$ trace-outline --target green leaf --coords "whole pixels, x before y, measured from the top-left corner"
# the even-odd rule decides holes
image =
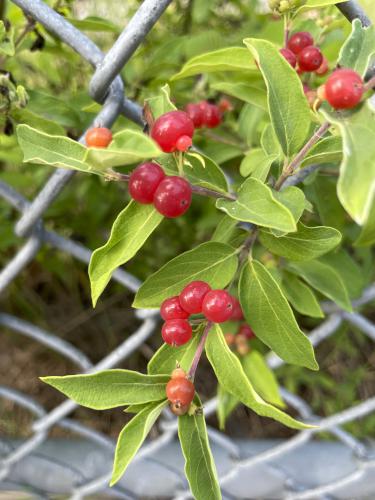
[[[317,260],[311,260],[307,262],[293,263],[288,264],[288,269],[301,277],[314,288],[332,300],[345,310],[352,311],[352,309],[347,290],[344,283],[338,273],[332,267]]]
[[[296,18],[301,11],[313,9],[320,8],[328,6],[333,5],[347,1],[348,0],[307,0],[307,2],[303,5],[295,12],[295,14]]]
[[[153,205],[144,205],[131,201],[124,210],[119,213],[113,225],[109,239],[105,245],[95,250],[91,257],[89,267],[89,274],[90,280],[92,301],[95,308],[98,299],[108,283],[114,270],[125,263],[132,258],[143,245],[152,232],[153,232],[163,219],[162,215],[156,211]]]
[[[265,416],[276,420],[291,428],[300,429],[311,427],[307,425],[297,421],[279,409],[264,401],[256,392],[245,374],[238,358],[228,347],[219,325],[214,325],[208,336],[206,344],[206,353],[209,361],[213,368],[219,382],[226,391],[235,396],[238,400],[261,416]]]
[[[195,500],[221,500],[221,494],[215,465],[209,444],[205,420],[203,412],[192,415],[185,415],[178,418],[178,433],[182,451],[185,459],[185,474],[190,486],[190,488]]]
[[[269,227],[288,232],[295,231],[296,227],[294,219],[291,212],[281,203],[275,198],[271,189],[261,182],[250,177],[242,184],[238,190],[238,197],[236,201],[230,201],[226,199],[219,199],[216,203],[217,208],[222,210],[236,220],[251,222],[260,226]]]
[[[211,241],[219,242],[224,243],[229,243],[231,239],[237,230],[237,226],[238,222],[234,219],[226,215],[222,217],[222,218],[216,228],[212,236]]]
[[[342,158],[342,141],[341,137],[337,136],[329,136],[319,141],[309,152],[301,164],[301,167],[305,167],[314,164],[318,164],[333,163],[340,162]]]
[[[154,401],[159,401],[165,398],[165,387],[170,377],[162,375],[145,375],[134,371],[117,369],[112,369],[91,374],[42,377],[41,380],[55,388],[80,405],[97,410],[103,410],[128,405],[148,403]]]
[[[293,217],[295,224],[297,224],[304,211],[306,207],[306,199],[303,191],[295,186],[289,186],[280,191],[273,191],[274,197],[288,209],[291,213]],[[271,231],[274,235],[278,237],[283,236],[288,232],[284,231],[273,229]]]
[[[120,34],[121,28],[117,26],[108,20],[99,17],[93,16],[88,16],[87,18],[81,19],[68,18],[67,20],[77,28],[82,31],[107,32],[115,33]]]
[[[8,56],[12,56],[15,54],[14,37],[14,31],[12,27],[11,27],[8,32],[5,27],[4,23],[1,19],[0,22],[0,53],[5,55]]]
[[[320,258],[319,261],[329,265],[339,274],[348,292],[350,298],[354,299],[359,297],[362,294],[365,284],[364,276],[360,266],[357,263],[345,250],[341,249],[330,253]]]
[[[300,150],[305,143],[310,130],[311,121],[310,114],[310,109],[304,94],[301,81],[295,70],[291,66],[279,52],[273,44],[265,40],[247,38],[243,41],[258,62],[259,66],[264,78],[267,88],[267,94],[268,106],[272,124],[276,135],[285,154],[289,158]]]
[[[179,294],[184,287],[190,282],[194,280],[202,280],[208,282],[212,288],[223,288],[228,284],[235,274],[238,264],[237,251],[228,245],[221,243],[211,242],[207,242],[174,258],[166,264],[159,270],[148,278],[142,285],[135,296],[133,307],[140,308],[158,308],[164,299]]]
[[[315,295],[308,285],[292,274],[285,272],[283,274],[283,280],[281,286],[282,291],[295,310],[304,315],[316,318],[323,318],[324,314]]]
[[[239,82],[220,82],[209,85],[212,89],[229,95],[258,107],[263,110],[267,110],[267,94],[265,90],[249,83]]]
[[[149,407],[150,403],[139,403],[141,404],[136,404],[130,405],[124,409],[125,414],[126,413],[135,414],[139,413],[145,409],[145,408]]]
[[[171,102],[170,97],[170,88],[168,84],[165,84],[161,89],[160,95],[146,99],[146,103],[148,103],[151,108],[154,118],[156,119],[160,116],[166,113],[177,109],[175,105]]]
[[[220,167],[209,157],[200,153],[186,153],[184,156],[184,163],[183,168],[189,182],[193,184],[225,193],[228,193],[228,185],[224,174]],[[168,154],[159,158],[159,162],[163,167],[164,171],[169,175],[179,175],[177,165],[175,159],[172,155]]]
[[[338,192],[338,196],[343,206],[353,219],[360,225],[364,225],[369,219],[372,205],[375,200],[375,164],[374,160],[375,154],[375,113],[367,101],[357,110],[345,113],[332,113],[328,115],[328,119],[338,126],[342,135],[344,156],[340,169],[340,175],[337,188]]]
[[[251,175],[252,178],[255,178],[263,182],[265,181],[267,177],[272,164],[278,157],[277,155],[267,155],[262,148],[252,148],[246,155],[242,161],[240,167],[240,172],[243,177],[247,177]]]
[[[280,395],[278,383],[273,371],[269,368],[262,355],[258,351],[252,350],[242,358],[242,364],[244,372],[255,389],[265,401],[282,408],[286,406]]]
[[[361,22],[359,19],[355,19],[352,23],[352,32],[344,44],[341,48],[338,60],[338,65],[347,68],[351,68],[364,77],[372,57],[375,52],[375,27],[372,25],[368,27],[363,27]]]
[[[63,127],[57,123],[34,113],[27,108],[12,108],[10,112],[10,116],[19,124],[25,124],[37,129],[48,134],[60,135],[64,135],[65,131]]]
[[[362,226],[360,234],[354,244],[356,246],[369,246],[375,243],[375,201],[374,201],[369,212],[368,221]]]
[[[171,80],[175,80],[202,73],[216,72],[221,71],[255,71],[256,67],[253,59],[249,55],[245,48],[237,47],[231,47],[217,50],[196,56],[189,60],[183,67],[180,72],[173,76]]]
[[[143,443],[155,422],[168,402],[164,401],[154,404],[150,404],[135,416],[134,416],[130,422],[126,424],[119,435],[116,447],[111,481],[109,486],[113,486],[121,477],[125,472],[128,466]]]
[[[274,254],[296,261],[312,260],[330,251],[338,245],[341,240],[341,236],[340,232],[333,228],[323,226],[313,227],[309,227],[299,222],[297,228],[297,232],[291,233],[285,236],[276,237],[269,232],[264,230],[260,231],[260,240],[263,245]]]
[[[280,287],[267,269],[259,262],[255,260],[248,260],[242,271],[239,283],[239,298],[246,319],[257,336],[280,357],[289,363],[307,367],[314,370],[318,368],[314,355],[313,348],[309,340],[299,327],[287,300],[283,294]]]
[[[223,431],[225,428],[225,424],[227,419],[232,412],[240,402],[237,398],[225,390],[223,388],[220,384],[218,384],[217,397],[218,402],[217,407],[217,416],[219,423],[219,428]]]
[[[183,370],[188,371],[194,357],[201,336],[199,331],[195,333],[190,341],[182,346],[178,347],[173,347],[165,343],[157,350],[151,359],[148,364],[148,374],[170,374],[176,367],[177,362]]]
[[[262,133],[260,142],[263,149],[267,156],[277,155],[278,158],[281,158],[283,155],[280,146],[271,123],[268,123],[264,128]]]

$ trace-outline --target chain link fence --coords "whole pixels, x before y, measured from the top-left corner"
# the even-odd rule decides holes
[[[0,386],[0,397],[13,402],[28,411],[33,417],[32,436],[23,440],[11,440],[0,436],[0,490],[17,492],[10,498],[23,498],[23,491],[31,498],[53,498],[61,494],[76,500],[83,498],[191,498],[183,471],[183,461],[176,438],[177,424],[175,417],[166,410],[159,424],[159,437],[145,444],[121,481],[113,489],[108,487],[115,443],[106,436],[68,417],[77,405],[69,399],[49,412],[29,396],[9,387]],[[282,388],[282,395],[287,404],[295,410],[300,418],[318,425],[316,429],[303,430],[288,440],[235,441],[212,428],[208,429],[218,470],[224,498],[298,499],[375,498],[375,446],[370,442],[361,442],[341,427],[345,424],[364,417],[375,411],[375,396],[328,418],[319,418],[305,401]],[[108,53],[104,55],[92,41],[40,0],[12,0],[26,13],[42,24],[87,60],[95,69],[90,85],[90,94],[102,107],[93,124],[110,127],[120,114],[143,126],[141,107],[127,99],[119,73],[172,0],[145,0]],[[80,244],[45,229],[42,218],[45,211],[74,176],[74,172],[60,169],[53,174],[34,200],[29,201],[7,184],[0,181],[0,198],[21,213],[15,228],[16,235],[25,239],[25,243],[0,273],[0,292],[4,290],[34,258],[43,245],[49,245],[85,263],[89,262],[91,251]],[[139,328],[95,366],[84,353],[52,333],[4,312],[0,314],[0,325],[40,343],[74,363],[81,373],[113,368],[134,353],[154,332],[158,324],[158,316],[153,312],[141,310],[134,312],[141,321]],[[315,346],[331,336],[344,321],[375,341],[375,325],[358,312],[348,313],[327,302],[322,305],[327,315],[321,325],[310,332],[310,339]],[[111,278],[135,293],[140,284],[139,279],[118,268]],[[360,17],[366,25],[368,20],[355,2],[346,2],[339,7],[348,18]],[[54,426],[68,430],[80,437],[72,441],[48,439],[49,433]],[[374,284],[352,305],[357,310],[375,300]],[[274,369],[284,364],[281,359],[270,352],[267,363]],[[205,403],[205,415],[215,413],[217,401],[213,399]],[[335,441],[314,441],[320,431],[328,432]]]

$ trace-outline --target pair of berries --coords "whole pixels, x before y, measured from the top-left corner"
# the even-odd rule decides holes
[[[188,320],[191,314],[203,314],[207,320],[216,323],[221,323],[231,319],[235,308],[235,302],[232,296],[226,290],[212,290],[210,286],[204,281],[193,281],[184,288],[178,296],[171,297],[163,301],[160,309],[160,313],[165,322],[162,328],[162,337],[165,342],[173,346],[180,346],[186,343],[191,339],[192,333],[192,328]]]
[[[255,334],[249,325],[244,323],[245,324],[240,325],[238,330],[236,334],[228,333],[224,336],[229,347],[230,346],[235,346],[238,353],[242,356],[246,355],[250,349],[249,345],[249,341],[255,337]]]
[[[321,75],[328,71],[328,64],[326,60],[318,47],[314,46],[314,40],[310,33],[306,32],[298,32],[290,37],[287,44],[287,48],[282,49],[280,51],[292,66],[295,68],[298,62],[298,72],[317,72]]]
[[[222,100],[219,106],[216,105],[207,101],[202,101],[198,103],[190,103],[186,105],[185,110],[186,112],[193,122],[195,128],[201,128],[205,127],[210,128],[215,128],[221,123],[222,119],[222,110],[225,111],[229,109],[230,103],[226,100]]]
[[[140,165],[131,173],[129,180],[129,193],[133,199],[142,204],[154,204],[157,211],[166,217],[171,218],[177,217],[185,213],[190,206],[192,198],[192,189],[190,183],[183,178],[178,176],[167,176],[159,165],[153,162],[148,162]]]
[[[167,383],[166,392],[167,397],[170,403],[170,407],[173,413],[180,416],[186,414],[193,400],[195,393],[195,388],[193,383],[188,379],[185,371],[180,368],[176,368],[171,375],[171,380]]]
[[[177,151],[185,152],[192,146],[192,140],[195,128],[193,121],[187,113],[183,111],[175,110],[166,113],[158,117],[152,126],[150,134],[152,138],[164,152],[169,153]]]

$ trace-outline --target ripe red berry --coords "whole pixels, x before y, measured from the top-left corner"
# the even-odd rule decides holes
[[[154,194],[161,181],[166,177],[161,167],[155,163],[149,162],[139,165],[131,174],[129,180],[129,192],[131,197],[140,203],[147,204],[153,203]]]
[[[238,331],[238,335],[242,335],[249,339],[249,340],[255,337],[255,335],[253,331],[249,325],[248,324],[245,324],[241,325]]]
[[[360,101],[364,92],[363,81],[360,75],[351,69],[339,69],[330,75],[325,84],[325,95],[327,100],[334,109],[350,109],[357,105]]]
[[[169,153],[176,150],[176,144],[179,138],[183,136],[193,137],[194,131],[194,123],[185,111],[176,111],[178,110],[168,112],[160,116],[155,122],[151,130],[151,136],[157,143],[163,151]]]
[[[178,295],[164,300],[160,308],[160,312],[161,316],[165,321],[175,319],[186,319],[189,317],[189,313],[184,310],[181,306]]]
[[[183,178],[176,176],[169,176],[164,178],[158,186],[155,192],[153,201],[156,209],[164,216],[170,218],[175,218],[185,213],[190,206],[192,197],[192,190],[190,184]]]
[[[239,321],[243,319],[244,318],[242,309],[240,303],[238,299],[234,297],[232,297],[233,307],[233,311],[230,319],[234,321]]]
[[[319,48],[314,46],[308,46],[301,50],[298,55],[298,63],[299,67],[302,71],[309,72],[316,71],[321,65],[323,61],[323,56]]]
[[[185,111],[191,119],[193,121],[195,128],[199,128],[202,126],[203,122],[203,110],[201,106],[199,104],[195,103],[190,103],[185,106]]]
[[[313,38],[310,33],[306,32],[298,32],[294,34],[293,34],[288,41],[287,47],[290,50],[296,55],[300,53],[302,49],[303,49],[308,46],[310,46],[314,44],[314,42]]]
[[[280,52],[283,56],[289,63],[293,68],[295,68],[297,63],[297,59],[295,54],[289,49],[285,48],[281,48],[283,49],[280,49]]]
[[[89,147],[101,148],[105,148],[109,145],[112,140],[112,132],[108,128],[100,127],[96,127],[89,129],[86,133],[85,138],[86,146]]]
[[[316,74],[320,76],[324,75],[328,72],[329,68],[328,61],[323,55],[323,61],[321,65],[315,72]]]
[[[186,319],[173,319],[165,322],[162,328],[162,337],[164,341],[170,345],[175,346],[179,346],[183,345],[188,342],[191,338],[192,334],[192,327]]]
[[[214,128],[218,126],[221,122],[222,118],[222,114],[218,106],[210,103],[206,101],[202,101],[200,104],[202,110],[203,116],[203,125],[209,128]]]
[[[192,138],[186,135],[183,135],[177,140],[176,145],[176,149],[179,151],[184,152],[188,150],[192,145]]]
[[[195,391],[194,385],[191,381],[186,378],[176,378],[169,381],[166,386],[166,394],[168,399],[173,405],[182,406],[190,405],[194,397]]]
[[[210,321],[217,323],[221,323],[227,321],[231,317],[233,310],[233,303],[232,298],[228,292],[224,290],[211,290],[204,296],[202,307],[202,311],[206,318]]]
[[[197,314],[202,312],[202,306],[203,300],[205,296],[211,289],[207,283],[203,281],[193,281],[185,287],[182,291],[179,296],[180,304],[184,310],[191,314]]]

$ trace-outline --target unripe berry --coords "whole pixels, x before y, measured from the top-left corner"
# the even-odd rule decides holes
[[[297,32],[290,37],[287,44],[288,49],[292,51],[292,52],[297,55],[306,47],[311,46],[315,43],[314,42],[313,38],[310,33],[306,32]]]
[[[166,388],[166,394],[169,401],[174,405],[180,407],[190,405],[193,399],[195,394],[195,390],[194,385],[191,381],[186,378],[178,378],[176,379],[172,379],[167,383]]]
[[[217,323],[221,323],[227,321],[231,317],[233,310],[233,303],[232,298],[228,292],[224,290],[210,290],[205,296],[203,300],[202,309],[204,316],[210,321]]]
[[[225,339],[228,346],[230,346],[234,344],[235,340],[235,335],[231,333],[226,333],[224,336]]]
[[[283,48],[279,51],[283,56],[289,63],[293,68],[295,68],[297,63],[297,59],[295,54],[289,49],[285,48]]]
[[[181,306],[178,295],[164,300],[160,308],[160,313],[162,318],[166,321],[174,319],[186,319],[189,317],[189,313],[184,310]]]
[[[222,118],[222,114],[218,106],[210,103],[204,100],[200,105],[202,110],[203,118],[203,125],[209,128],[214,128],[218,126],[221,122]]]
[[[248,340],[245,335],[241,334],[237,334],[235,337],[235,341],[237,350],[238,353],[242,356],[246,355],[249,351],[250,350]]]
[[[308,46],[301,50],[298,55],[298,63],[299,67],[302,71],[309,72],[316,71],[321,65],[323,61],[323,56],[319,48],[314,46]]]
[[[171,376],[172,379],[181,378],[186,378],[186,372],[180,367],[173,370]]]
[[[188,150],[192,145],[192,138],[186,135],[183,135],[177,140],[176,145],[176,149],[179,151],[184,152]]]
[[[142,204],[149,204],[153,203],[154,194],[159,184],[165,177],[164,170],[156,163],[149,162],[139,165],[131,174],[129,180],[129,193],[132,198]]]
[[[317,101],[317,91],[315,90],[310,90],[306,92],[305,91],[306,98],[308,102],[311,109],[314,109],[315,105],[315,104]]]
[[[317,96],[320,101],[325,101],[326,99],[326,91],[324,83],[323,85],[319,86],[317,90]]]
[[[192,189],[188,181],[178,176],[169,176],[163,179],[156,189],[153,200],[155,208],[165,217],[172,218],[178,217],[186,212],[190,206],[192,197]]]
[[[244,336],[249,340],[255,337],[255,334],[251,328],[248,324],[244,324],[242,325],[241,325],[238,331],[238,335],[242,335]]]
[[[170,345],[175,346],[180,346],[186,344],[191,338],[192,334],[192,330],[191,326],[187,320],[183,319],[173,319],[165,322],[162,328],[162,337],[165,342]]]
[[[223,97],[223,98],[220,99],[218,106],[221,112],[224,113],[232,110],[233,108],[233,106],[229,99]]]
[[[233,311],[230,319],[234,321],[239,321],[243,319],[244,318],[242,309],[240,303],[238,299],[234,297],[232,297],[233,307]]]
[[[151,136],[164,152],[170,153],[176,150],[176,144],[179,138],[183,136],[193,137],[194,131],[194,123],[185,111],[176,111],[178,110],[165,113],[158,118],[153,125],[151,131]]]
[[[86,133],[85,138],[86,146],[89,147],[101,148],[105,148],[109,145],[112,140],[112,132],[108,128],[102,127],[96,127],[89,129]]]
[[[170,409],[173,414],[177,416],[182,416],[186,414],[189,410],[190,406],[190,404],[186,405],[182,405],[178,403],[177,404],[173,404],[171,402],[170,406]]]
[[[183,288],[179,296],[179,300],[181,305],[184,310],[191,314],[198,314],[202,312],[202,306],[203,300],[205,296],[211,289],[207,283],[203,281],[193,281]]]
[[[326,74],[329,70],[328,60],[323,56],[323,61],[321,65],[315,72],[317,75],[322,76]]]
[[[355,107],[360,101],[364,92],[363,80],[358,73],[350,69],[339,69],[330,75],[325,84],[325,89],[326,99],[333,108],[338,109],[349,109]]]
[[[194,103],[190,103],[185,106],[185,111],[191,119],[193,121],[195,129],[196,128],[200,128],[203,124],[203,108],[198,104]]]

